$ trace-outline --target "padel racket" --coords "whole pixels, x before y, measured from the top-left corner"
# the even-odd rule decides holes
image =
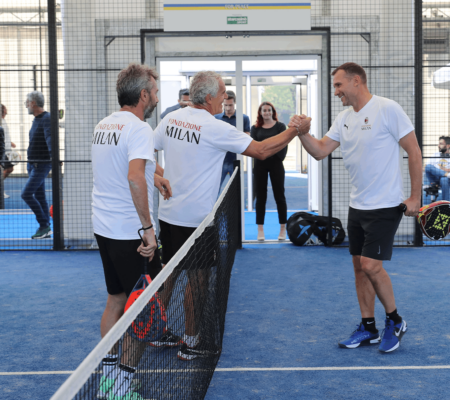
[[[436,201],[419,209],[419,213],[417,217],[419,225],[424,235],[433,240],[441,240],[449,234],[450,230],[450,201]]]
[[[155,294],[148,303],[132,323],[128,330],[129,335],[138,341],[151,342],[159,340],[165,331],[166,330],[167,320],[165,309],[163,304],[159,298],[158,293]],[[132,291],[127,301],[124,311],[126,312],[150,284],[152,280],[149,274],[148,267],[148,258],[144,257],[144,273],[139,279]],[[145,247],[145,243],[140,233],[141,228],[138,233]],[[156,253],[154,257],[158,257]]]

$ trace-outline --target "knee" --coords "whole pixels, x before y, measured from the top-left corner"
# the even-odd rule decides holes
[[[382,268],[382,261],[363,257],[361,257],[360,263],[361,267],[361,271],[365,273],[367,275],[373,275],[378,273]]]
[[[427,164],[425,168],[425,172],[430,172],[432,170],[432,166],[431,164]]]

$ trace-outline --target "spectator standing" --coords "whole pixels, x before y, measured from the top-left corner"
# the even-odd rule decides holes
[[[30,114],[34,115],[34,119],[29,134],[29,146],[27,152],[28,161],[27,168],[29,178],[22,191],[21,197],[34,213],[39,224],[39,227],[31,239],[41,239],[49,237],[52,233],[50,226],[50,220],[49,207],[46,199],[45,188],[45,179],[48,175],[51,169],[51,142],[50,113],[44,110],[44,97],[42,93],[38,91],[33,91],[27,95],[25,106]]]
[[[258,226],[258,234],[257,239],[261,241],[265,240],[264,227],[268,182],[268,176],[270,175],[273,193],[277,206],[278,216],[280,227],[279,240],[286,240],[287,205],[285,195],[285,171],[283,163],[287,153],[287,146],[278,152],[265,160],[261,160],[255,159],[254,173],[256,193],[256,223]],[[257,141],[262,141],[266,139],[277,135],[286,130],[285,124],[278,121],[276,110],[270,102],[264,102],[259,106],[256,124],[251,127],[251,137]]]
[[[223,104],[224,112],[215,115],[215,118],[223,121],[232,125],[236,127],[237,124],[236,119],[236,95],[233,91],[229,90],[225,92],[227,93],[228,98],[224,100]],[[228,174],[231,176],[233,172],[233,162],[237,159],[236,154],[231,152],[227,152],[224,160],[220,185],[220,187]],[[243,114],[243,131],[248,134],[250,134],[250,120],[247,115]]]
[[[160,116],[161,120],[168,114],[181,108],[183,108],[189,105],[190,105],[189,90],[190,89],[182,89],[179,91],[179,95],[178,104],[175,105],[167,108]]]

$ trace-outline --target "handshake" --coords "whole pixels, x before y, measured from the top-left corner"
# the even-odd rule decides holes
[[[298,136],[302,136],[309,132],[310,128],[311,120],[311,118],[306,116],[302,114],[303,115],[297,116],[299,115],[294,115],[290,120],[288,127],[292,128],[296,128],[298,133]]]

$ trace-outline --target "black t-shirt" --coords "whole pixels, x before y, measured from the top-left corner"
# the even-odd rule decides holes
[[[262,141],[266,139],[277,135],[282,132],[286,130],[286,126],[284,123],[277,121],[273,127],[266,129],[261,127],[257,128],[254,124],[251,128],[251,137],[256,141]],[[277,153],[272,156],[279,158],[282,162],[285,158],[287,153],[287,146],[281,150]]]

